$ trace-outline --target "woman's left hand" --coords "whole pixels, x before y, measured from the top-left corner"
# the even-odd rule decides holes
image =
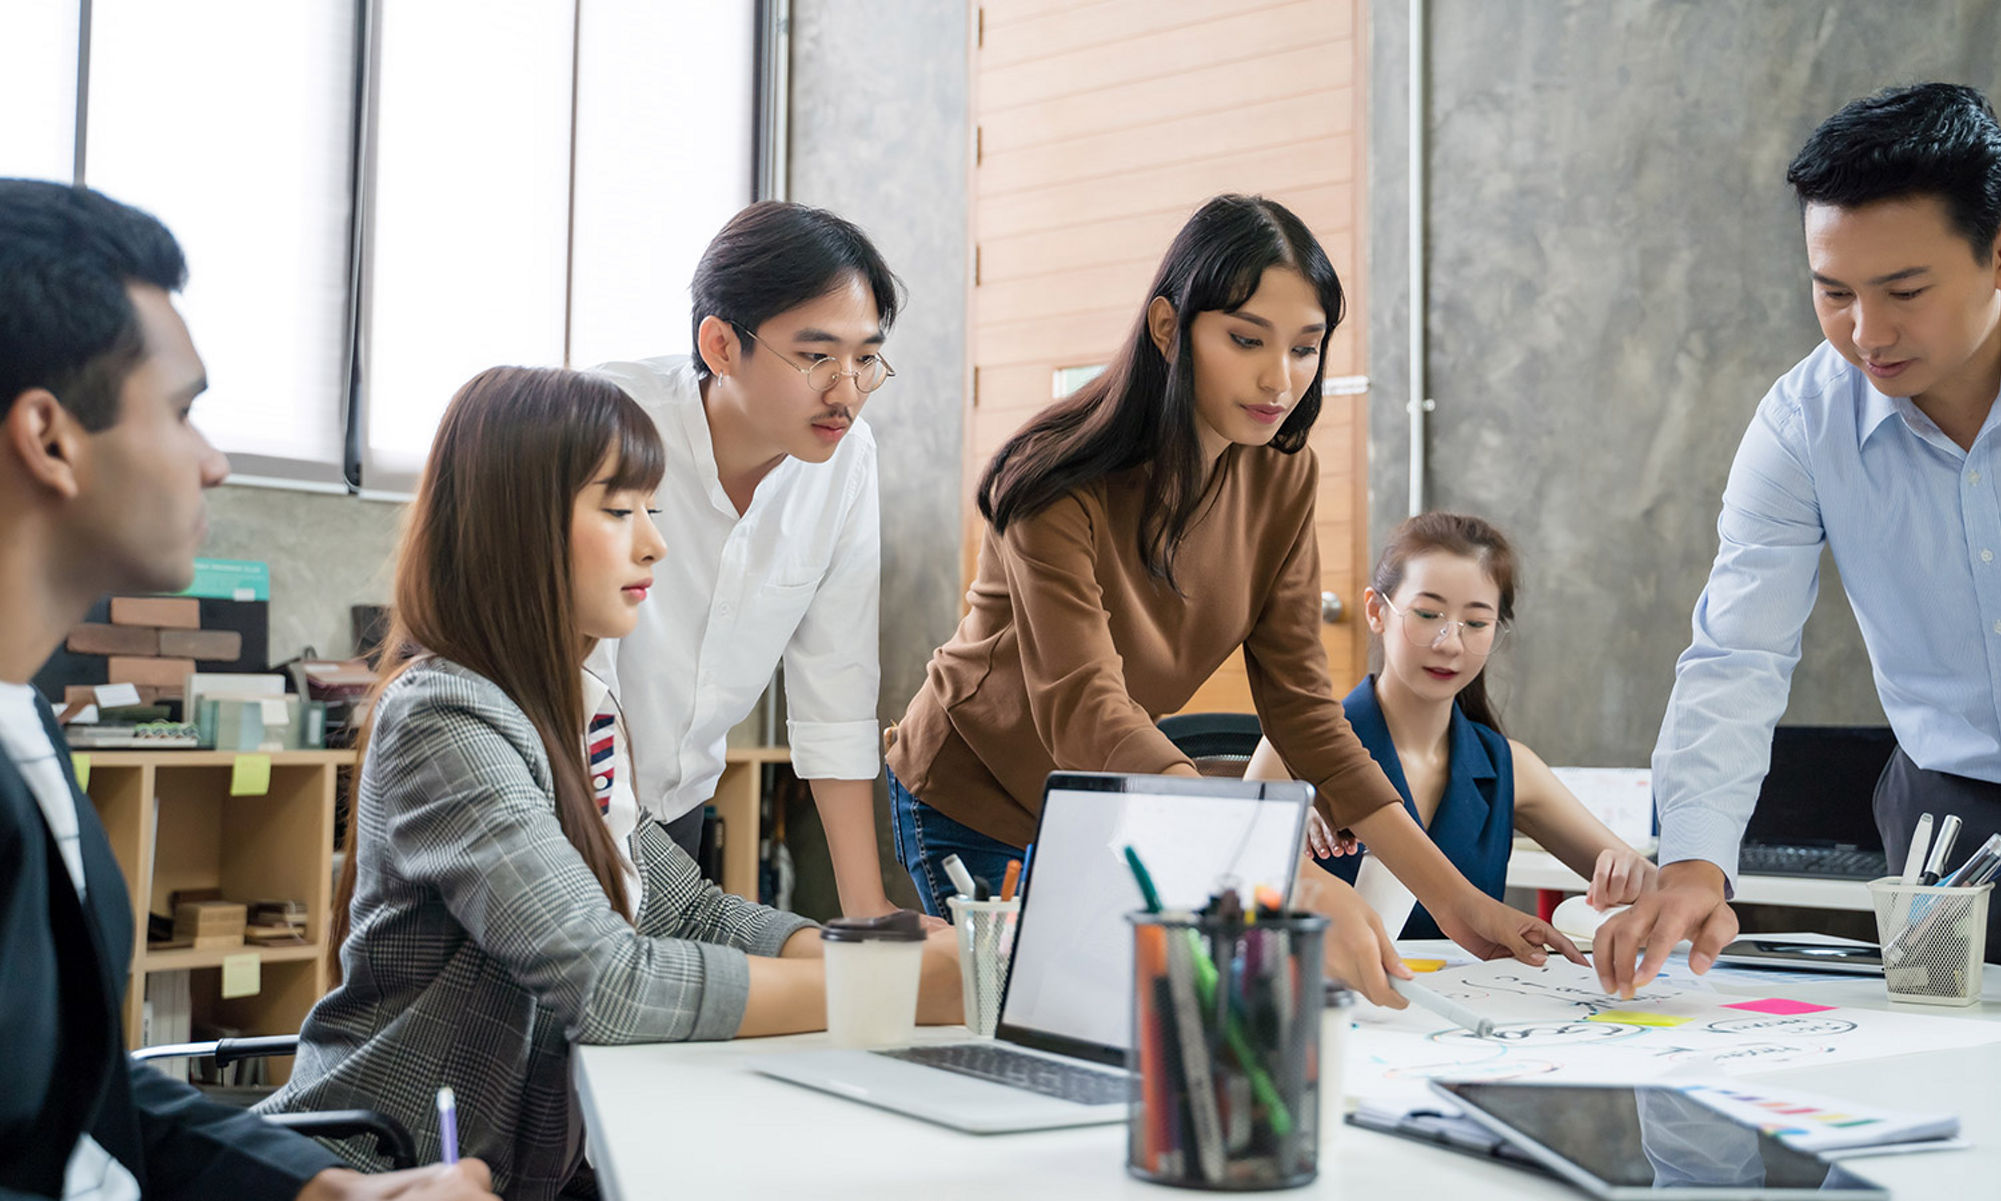
[[[1586,895],[1587,902],[1592,908],[1602,911],[1614,905],[1631,905],[1642,895],[1658,886],[1658,866],[1630,847],[1605,848],[1599,854]]]
[[[1346,829],[1334,830],[1316,808],[1308,808],[1307,839],[1312,855],[1317,859],[1337,858],[1358,853],[1360,845],[1352,831]]]

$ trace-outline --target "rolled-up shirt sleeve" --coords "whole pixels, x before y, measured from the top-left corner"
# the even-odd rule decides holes
[[[880,680],[878,637],[881,574],[880,515],[876,470],[872,449],[866,470],[856,472],[844,504],[846,511],[827,572],[787,646],[784,657],[789,739],[794,770],[801,779],[873,780],[879,773],[882,753],[875,714]]]
[[[1759,406],[1733,462],[1718,523],[1719,551],[1692,617],[1692,642],[1677,661],[1675,683],[1652,760],[1654,791],[1661,825],[1659,862],[1706,860],[1722,867],[1734,895],[1740,843],[1769,763],[1772,732],[1786,707],[1790,678],[1800,656],[1802,630],[1817,596],[1820,555],[1825,538],[1797,400],[1776,387]]]

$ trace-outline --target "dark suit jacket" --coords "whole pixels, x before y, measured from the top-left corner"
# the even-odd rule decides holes
[[[0,1200],[62,1196],[64,1168],[80,1133],[86,1132],[133,1173],[147,1199],[228,1198],[232,1201],[290,1200],[315,1173],[342,1163],[332,1152],[244,1111],[208,1101],[191,1087],[128,1061],[120,1018],[134,935],[128,892],[94,807],[77,789],[66,756],[62,764],[77,803],[88,904],[78,898],[49,827],[24,778],[5,755],[0,755],[0,1064]],[[64,745],[47,706],[37,703],[57,749]]]

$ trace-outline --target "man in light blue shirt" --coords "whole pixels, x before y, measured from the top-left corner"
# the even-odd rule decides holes
[[[1661,824],[1660,889],[1605,925],[1595,938],[1600,983],[1624,996],[1651,980],[1678,939],[1693,939],[1692,967],[1704,972],[1739,927],[1729,906],[1740,841],[1760,787],[1817,587],[1822,542],[1831,549],[1869,652],[1879,696],[1900,745],[1878,784],[1875,811],[1893,864],[1901,862],[1918,811],[1962,816],[1961,856],[2001,828],[2001,483],[2001,150],[2001,129],[1987,100],[1971,88],[1929,83],[1853,101],[1816,130],[1787,171],[1802,208],[1815,311],[1826,340],[1774,386],[1760,404],[1732,467],[1718,524],[1720,549],[1693,617],[1693,642],[1682,656],[1652,766]],[[1990,909],[1989,958],[2001,955],[2001,908]]]

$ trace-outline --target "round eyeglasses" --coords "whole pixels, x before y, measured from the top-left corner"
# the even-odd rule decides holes
[[[1505,629],[1499,622],[1491,619],[1450,620],[1441,612],[1414,604],[1407,609],[1399,609],[1385,597],[1379,597],[1382,604],[1398,617],[1406,640],[1419,648],[1434,649],[1441,647],[1456,631],[1467,654],[1483,657],[1489,655],[1502,641]]]
[[[784,352],[763,342],[750,330],[737,326],[738,330],[804,376],[809,386],[819,393],[831,392],[844,376],[852,378],[861,394],[871,393],[897,373],[878,352],[861,357],[852,370],[842,370],[838,359],[828,355],[803,366]]]

